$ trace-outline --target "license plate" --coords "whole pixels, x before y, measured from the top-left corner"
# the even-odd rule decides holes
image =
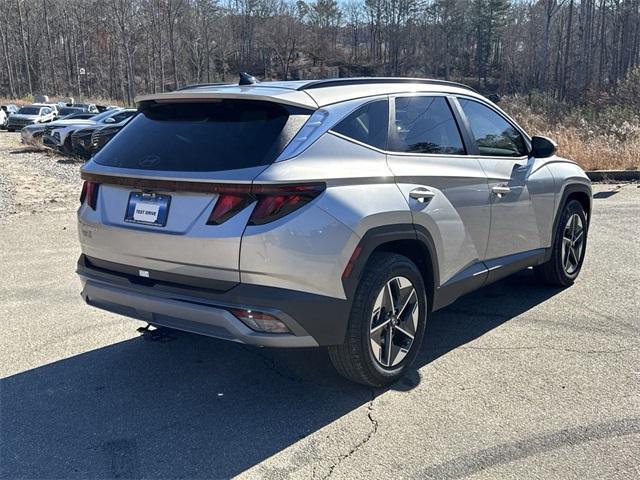
[[[167,195],[151,194],[139,192],[131,192],[129,198],[125,219],[126,222],[142,224],[162,227],[166,225],[171,197]]]

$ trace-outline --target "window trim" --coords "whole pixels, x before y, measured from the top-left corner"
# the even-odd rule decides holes
[[[465,129],[473,146],[474,153],[472,155],[480,158],[509,160],[529,158],[531,155],[531,139],[527,133],[512,119],[503,111],[479,98],[460,94],[455,94],[450,99],[458,111]],[[523,138],[527,152],[526,154],[518,156],[506,156],[484,155],[481,154],[466,115],[459,101],[460,98],[478,103],[490,109],[520,133]]]
[[[396,156],[406,156],[421,157],[425,156],[440,157],[467,157],[471,155],[471,146],[475,146],[475,143],[470,144],[467,138],[464,130],[461,126],[460,121],[451,101],[451,94],[440,92],[408,92],[391,95],[389,97],[389,128],[386,154]],[[451,112],[455,124],[461,139],[464,153],[432,153],[410,152],[405,152],[394,150],[393,147],[399,145],[399,141],[396,128],[394,128],[396,115],[395,102],[396,98],[405,98],[408,97],[412,98],[417,97],[443,97]]]

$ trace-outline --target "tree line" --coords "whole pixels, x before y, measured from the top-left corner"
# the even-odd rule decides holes
[[[109,98],[131,104],[137,94],[172,90],[189,84],[235,81],[239,71],[246,71],[262,79],[320,78],[357,75],[434,77],[462,81],[486,91],[503,93],[539,90],[563,100],[579,102],[591,97],[614,93],[627,74],[640,63],[640,0],[297,0],[0,0],[0,96],[20,97],[29,93]]]

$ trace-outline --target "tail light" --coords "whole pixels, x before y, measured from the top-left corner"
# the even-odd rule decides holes
[[[98,183],[90,181],[84,181],[80,197],[80,203],[82,204],[86,201],[87,204],[91,209],[96,210],[99,185]]]
[[[208,225],[219,225],[235,215],[252,203],[257,202],[247,225],[260,225],[272,222],[289,214],[305,205],[318,196],[326,188],[324,183],[310,183],[296,185],[252,185],[249,191],[243,192],[243,187],[236,187],[230,186],[221,191],[207,222]]]
[[[224,222],[248,206],[253,200],[250,195],[231,194],[221,193],[211,213],[207,222],[207,225],[218,225]]]
[[[257,203],[248,222],[249,225],[261,225],[274,221],[287,215],[307,204],[321,193],[325,189],[325,185],[320,183],[312,184],[290,185],[283,186],[257,185],[252,186],[252,195],[257,199]]]

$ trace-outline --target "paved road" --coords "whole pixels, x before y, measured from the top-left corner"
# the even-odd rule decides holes
[[[41,165],[49,160],[53,168],[76,168],[38,154],[9,154],[9,142],[0,140],[0,176],[12,185],[14,212],[0,218],[0,282],[1,469],[1,478],[213,478],[239,475],[248,478],[545,478],[637,478],[640,474],[640,361],[638,356],[640,319],[640,187],[598,187],[586,264],[578,283],[564,291],[536,286],[527,271],[468,296],[433,317],[416,369],[405,381],[387,390],[368,390],[344,381],[334,373],[323,350],[277,351],[255,349],[187,334],[174,334],[146,340],[136,333],[137,322],[88,308],[81,303],[73,266],[78,255],[74,219],[76,182],[61,175],[55,183]]]

